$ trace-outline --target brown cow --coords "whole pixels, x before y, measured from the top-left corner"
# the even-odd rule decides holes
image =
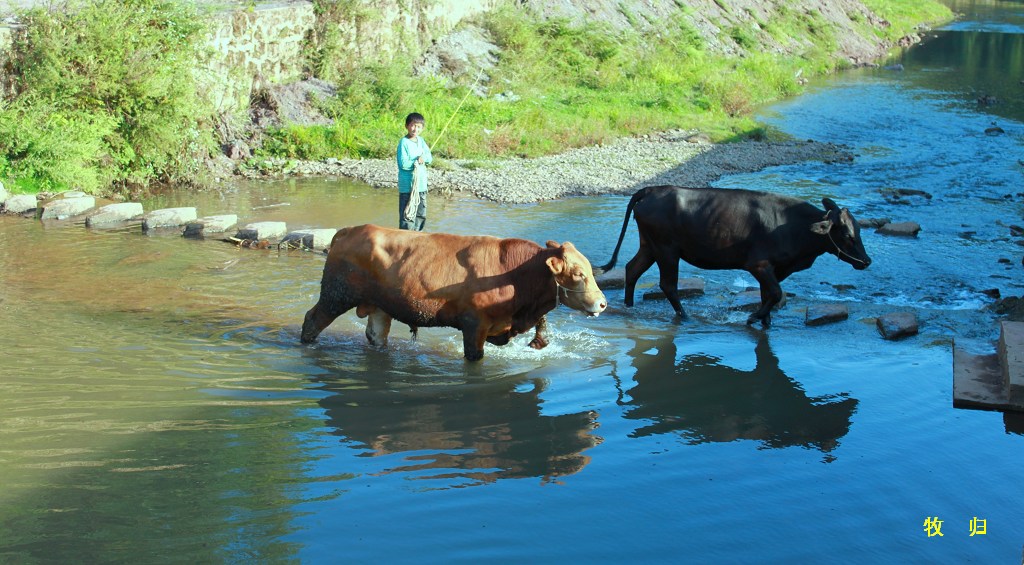
[[[392,318],[416,328],[446,326],[463,331],[464,353],[468,360],[481,360],[485,341],[502,346],[515,336],[536,327],[530,346],[538,350],[546,346],[545,315],[560,303],[595,317],[607,307],[606,297],[596,285],[590,263],[572,244],[548,241],[546,249],[528,240],[418,232],[366,225],[340,229],[332,240],[324,270],[319,301],[306,313],[300,340],[309,344],[339,316],[355,306],[358,317],[368,317],[366,335],[371,344],[386,345]]]

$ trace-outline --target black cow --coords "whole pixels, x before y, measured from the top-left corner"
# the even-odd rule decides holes
[[[823,198],[824,211],[809,203],[793,198],[758,191],[667,186],[644,187],[632,196],[627,207],[622,229],[610,262],[599,269],[607,271],[614,267],[631,215],[634,211],[641,243],[636,256],[626,264],[625,304],[632,307],[635,285],[640,276],[656,262],[660,272],[660,287],[679,316],[685,317],[678,295],[678,263],[680,258],[701,269],[744,269],[760,283],[761,305],[747,320],[748,325],[759,319],[766,329],[771,323],[770,311],[783,297],[780,282],[795,272],[809,268],[818,256],[828,251],[859,270],[867,268],[871,262],[863,247],[858,224],[847,209],[840,209],[830,198]]]

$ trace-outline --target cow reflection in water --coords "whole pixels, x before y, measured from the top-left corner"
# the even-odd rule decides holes
[[[541,414],[540,406],[545,380],[503,379],[499,383],[401,387],[373,378],[361,383],[358,388],[327,381],[321,383],[321,389],[336,393],[319,401],[335,434],[348,438],[353,447],[369,450],[364,456],[379,456],[409,452],[407,464],[388,469],[387,473],[413,473],[417,479],[449,481],[450,486],[467,486],[489,483],[508,478],[541,477],[544,483],[578,472],[591,461],[582,452],[600,443],[602,439],[591,432],[597,427],[597,414],[591,411],[551,416]]]
[[[719,359],[705,355],[688,355],[678,361],[674,337],[668,336],[655,342],[639,341],[631,353],[636,368],[635,385],[625,393],[631,398],[623,404],[634,407],[625,414],[626,419],[645,420],[647,424],[635,430],[631,437],[639,437],[678,432],[692,444],[711,442],[728,442],[742,439],[759,441],[769,448],[800,446],[818,449],[827,454],[826,461],[832,460],[831,452],[849,431],[850,420],[858,401],[843,394],[809,398],[800,387],[780,369],[778,359],[772,351],[766,334],[760,333],[755,347],[756,367],[748,372],[720,364]],[[656,355],[646,354],[655,347]]]

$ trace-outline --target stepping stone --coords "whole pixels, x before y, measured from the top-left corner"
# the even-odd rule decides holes
[[[1004,320],[1000,322],[1000,337],[996,345],[996,353],[979,355],[971,354],[954,341],[953,354],[953,403],[955,407],[1024,412],[1024,323]]]
[[[205,233],[223,233],[234,227],[237,223],[238,219],[237,215],[233,214],[208,216],[186,224],[182,234],[183,237],[194,238],[199,238],[203,237]]]
[[[180,207],[155,210],[145,215],[142,221],[142,229],[144,232],[159,228],[180,227],[197,218],[196,207]]]
[[[1009,398],[1003,382],[998,354],[982,355],[973,355],[954,343],[953,354],[953,403],[955,407],[995,409],[1007,407]]]
[[[1002,377],[1011,402],[1018,404],[1024,404],[1024,322],[1016,322],[1003,320],[1001,324],[1001,331],[998,346],[998,356],[1002,366]]]
[[[883,338],[887,340],[895,340],[918,334],[918,321],[916,315],[910,312],[897,312],[884,315],[878,318],[876,324]]]
[[[599,274],[595,274],[595,282],[599,288],[603,290],[616,289],[623,289],[625,286],[625,270],[621,268],[619,269],[615,269]]]
[[[283,237],[287,232],[286,222],[272,222],[262,222],[250,223],[236,233],[235,238],[243,240],[248,240],[277,239]]]
[[[820,304],[808,307],[805,319],[805,325],[810,326],[819,326],[837,322],[847,320],[849,316],[848,306],[836,304]]]
[[[755,311],[761,306],[761,295],[759,290],[752,290],[748,291],[744,291],[736,294],[730,309],[734,310],[751,311]]]
[[[144,212],[143,207],[141,203],[128,202],[126,203],[117,203],[106,205],[101,207],[93,214],[89,215],[86,219],[85,223],[87,227],[95,227],[111,225],[115,225],[132,220],[141,216]]]
[[[684,278],[679,280],[678,291],[679,298],[690,298],[704,295],[705,291],[705,280],[697,278]],[[645,300],[662,299],[666,298],[665,294],[661,289],[644,293],[643,298]],[[758,300],[758,306],[760,303],[760,294],[757,292]]]
[[[29,211],[34,210],[38,207],[38,203],[36,195],[24,194],[14,195],[7,198],[4,203],[4,211],[11,214],[21,214]]]
[[[80,215],[95,207],[95,198],[91,196],[85,195],[79,196],[75,195],[67,198],[62,198],[51,201],[44,205],[41,217],[42,220],[53,219],[62,220],[74,216]]]
[[[337,232],[337,229],[309,229],[305,230],[297,230],[287,234],[279,244],[280,248],[293,248],[315,250],[321,250],[329,247],[334,236]]]
[[[884,235],[889,235],[909,237],[916,237],[921,230],[920,225],[915,222],[900,222],[898,223],[888,223],[877,229],[876,233]]]

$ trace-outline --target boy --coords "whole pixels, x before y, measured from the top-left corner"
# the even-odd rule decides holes
[[[425,125],[425,119],[421,114],[414,112],[408,115],[405,122],[407,133],[399,142],[397,149],[399,204],[399,229],[423,231],[426,218],[426,203],[427,181],[426,165],[433,161],[429,146],[420,135]]]

